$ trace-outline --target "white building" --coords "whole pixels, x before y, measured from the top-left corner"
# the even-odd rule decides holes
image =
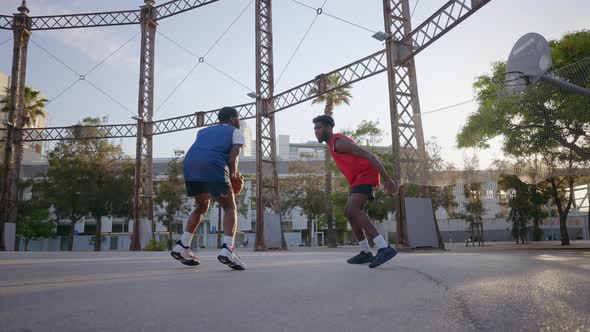
[[[497,176],[490,172],[475,172],[482,186],[484,209],[484,236],[487,241],[511,241],[510,224],[506,220],[508,209],[500,201],[497,189]],[[315,142],[287,144],[289,136],[280,136],[278,153],[277,170],[280,178],[289,176],[297,161],[310,161],[319,169],[323,168],[324,145]],[[441,235],[445,241],[463,242],[467,236],[468,223],[464,220],[452,218],[458,213],[463,212],[466,201],[463,184],[456,180],[452,190],[456,207],[439,208],[436,213]],[[105,217],[103,221],[103,231],[109,239],[104,241],[104,249],[128,250],[129,245],[129,234],[132,230],[132,222],[126,222],[117,218]],[[245,201],[250,203],[246,214],[239,216],[238,225],[239,233],[236,246],[248,242],[249,248],[254,244],[256,212],[252,199],[255,195],[255,180],[245,186]],[[299,209],[295,209],[282,220],[282,227],[290,247],[303,243],[307,232],[307,218]],[[211,211],[205,217],[198,230],[193,245],[215,247],[218,221],[217,209],[212,204]],[[587,210],[579,205],[570,212],[568,219],[568,232],[572,240],[589,238],[587,216]],[[57,229],[62,239],[37,242],[33,241],[29,246],[34,250],[59,250],[67,247],[68,223],[64,221]],[[95,229],[95,221],[91,218],[87,218],[75,226],[79,234],[75,247],[79,250],[91,250],[89,243]],[[25,161],[22,166],[21,175],[28,178],[42,177],[48,166],[46,161]],[[541,226],[546,238],[559,239],[559,223],[557,215],[541,220]],[[387,236],[390,242],[396,240],[396,230],[395,215],[391,214],[388,220],[375,224],[381,233]],[[155,158],[153,164],[155,185],[166,178],[166,171],[169,158]],[[256,162],[254,157],[243,157],[239,164],[240,172],[247,176],[256,176]],[[185,214],[177,214],[177,224],[172,228],[177,237],[181,234],[186,218]],[[440,174],[433,174],[433,177],[459,179],[465,176],[461,170]],[[345,244],[355,240],[349,229],[340,232],[340,238]],[[322,244],[324,230],[318,229],[313,239]],[[156,231],[168,232],[162,224],[156,226]],[[193,201],[187,200],[187,204],[191,205]],[[583,201],[581,195],[577,201]]]
[[[254,156],[256,152],[255,149],[255,142],[252,138],[252,131],[248,124],[247,125],[247,121],[241,120],[240,123],[240,130],[244,136],[245,140],[245,143],[242,150],[242,155],[245,156]]]

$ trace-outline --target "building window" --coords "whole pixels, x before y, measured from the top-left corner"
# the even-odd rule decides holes
[[[113,223],[112,226],[112,232],[115,233],[119,233],[124,232],[124,227],[123,223]]]
[[[69,235],[70,233],[71,228],[69,224],[59,224],[57,225],[57,229],[56,231],[58,236],[60,236]]]

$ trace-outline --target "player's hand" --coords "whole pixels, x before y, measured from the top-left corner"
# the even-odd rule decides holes
[[[242,174],[239,174],[241,173],[237,171],[235,172],[230,174],[229,177],[231,180],[235,180],[240,178],[244,178],[242,176]]]
[[[235,172],[230,172],[230,180],[235,180],[241,177],[241,173],[240,175],[239,171],[233,171]]]
[[[384,191],[391,195],[395,195],[398,193],[399,187],[398,183],[393,180],[394,179],[387,177],[389,178],[384,179]]]
[[[238,195],[242,190],[244,186],[244,179],[242,175],[238,172],[235,173],[232,178],[230,175],[231,184],[232,186],[232,190],[234,193],[234,195]]]

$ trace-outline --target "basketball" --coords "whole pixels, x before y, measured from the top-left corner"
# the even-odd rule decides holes
[[[234,195],[238,195],[242,191],[244,184],[244,177],[240,174],[238,174],[238,176],[234,178],[231,179],[231,184]]]

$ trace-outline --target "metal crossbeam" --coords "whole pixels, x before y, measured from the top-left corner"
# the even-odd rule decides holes
[[[136,10],[114,11],[109,12],[87,13],[59,15],[34,16],[30,17],[32,23],[31,30],[48,30],[110,26],[140,24],[141,20],[141,10]],[[174,0],[155,7],[156,13],[156,20],[162,19],[210,4],[220,0]],[[13,16],[0,15],[0,29],[13,30]]]
[[[413,178],[423,170],[424,147],[413,57],[491,0],[450,0],[416,29],[410,32],[409,0],[384,0],[387,41],[387,48],[274,96],[274,92],[271,0],[256,0],[256,102],[237,106],[241,119],[257,118],[257,198],[256,249],[265,249],[264,230],[264,215],[270,213],[280,216],[278,193],[278,178],[276,161],[275,122],[274,113],[315,98],[321,95],[388,70],[390,85],[390,97],[395,116],[392,120],[394,141],[397,151],[397,177],[406,172]],[[25,2],[18,9],[21,13],[14,16],[0,15],[0,28],[15,31],[11,113],[22,113],[26,51],[29,31],[138,24],[142,23],[142,43],[138,124],[60,127],[40,129],[22,128],[22,119],[6,128],[0,130],[0,140],[6,141],[5,165],[0,212],[0,251],[3,247],[2,221],[16,219],[16,181],[21,159],[12,160],[13,155],[20,156],[21,144],[16,144],[14,154],[12,150],[14,143],[54,140],[137,137],[134,218],[137,222],[144,215],[153,220],[152,136],[216,124],[216,110],[152,122],[153,106],[153,92],[154,40],[157,21],[220,0],[174,0],[155,7],[155,0],[144,0],[146,5],[137,10],[29,17]],[[340,84],[329,89],[320,88],[320,80],[328,75],[338,76]],[[139,250],[139,222],[133,233],[131,249]],[[399,170],[400,160],[407,166],[403,171]],[[283,249],[286,243],[279,225]],[[26,31],[25,37],[15,35]]]
[[[156,6],[158,20],[169,17],[184,12],[203,6],[219,1],[220,0],[173,0],[158,6]]]
[[[217,117],[218,109],[205,112],[199,112],[192,114],[162,120],[154,121],[153,135],[158,135],[202,127],[213,125],[218,123]],[[251,103],[240,105],[234,107],[238,112],[240,120],[252,119],[255,118],[255,103]]]
[[[25,142],[51,141],[62,140],[85,139],[135,138],[137,134],[137,123],[131,124],[124,124],[93,126],[79,126],[36,128],[26,128],[19,130],[22,133],[20,141]],[[213,125],[217,123],[217,114],[219,109],[185,115],[177,117],[153,121],[153,135],[159,135]],[[233,107],[238,111],[241,120],[254,119],[256,116],[255,111],[255,103],[241,104]],[[0,128],[0,142],[6,140],[6,128]]]
[[[60,29],[79,28],[122,25],[139,24],[141,11],[139,10],[129,10],[125,11],[106,12],[96,13],[89,13],[65,15],[37,16],[31,17],[32,21],[32,30],[49,30]]]
[[[491,0],[481,0],[474,7],[471,0],[453,0],[448,2],[432,16],[409,34],[414,41],[416,49],[410,54],[414,55],[445,34],[458,23],[489,2]],[[340,84],[331,88],[328,92],[384,72],[387,67],[387,61],[385,49],[384,49],[328,73],[326,75],[338,75]],[[319,96],[319,93],[312,94],[312,90],[317,92],[318,79],[314,79],[275,95],[273,112],[277,112],[313,99]],[[174,118],[154,121],[154,135],[162,134],[201,127],[196,123],[196,114],[192,114]],[[56,128],[34,129],[24,129],[22,142],[71,139],[67,131],[68,127],[58,127]],[[125,126],[137,126],[123,124],[120,130],[113,132],[114,128],[106,131],[106,135],[99,138],[135,137],[135,133],[125,132]],[[241,119],[250,119],[255,117],[253,107],[254,103],[236,106],[240,114]],[[216,118],[206,117],[204,126],[216,123]],[[267,76],[269,72],[265,69],[261,73],[263,80],[268,82]],[[432,25],[441,27],[444,22],[446,30],[428,28]],[[264,57],[267,53],[267,48],[262,46],[261,51]],[[0,141],[4,140],[5,135],[1,135],[4,130],[0,132]],[[466,8],[471,10],[453,10],[453,8]],[[402,118],[406,119],[411,118],[411,114],[407,114]],[[264,88],[261,92],[268,96],[268,91]],[[441,23],[442,16],[449,18]],[[203,112],[207,114],[217,110]],[[8,17],[11,23],[13,17]],[[86,138],[96,138],[88,136]]]
[[[87,139],[110,138],[116,138],[135,137],[137,132],[137,124],[119,124],[117,125],[87,126],[53,127],[39,129],[35,128],[27,128],[21,129],[22,137],[21,141],[24,142],[47,141],[62,140]],[[0,135],[4,139],[4,135]]]
[[[475,1],[471,0],[451,0],[406,37],[402,35],[397,36],[403,45],[408,40],[412,40],[413,49],[407,51],[405,55],[400,58],[400,63],[405,63],[433,42],[441,37],[462,21],[492,0]],[[387,65],[386,51],[382,50],[372,54],[326,74],[326,76],[335,75],[340,77],[340,84],[331,88],[328,92],[370,77],[386,71]],[[319,80],[315,79],[275,95],[274,102],[276,112],[319,97],[317,86]]]
[[[370,77],[385,71],[387,67],[385,55],[385,50],[382,50],[335,70],[325,74],[325,76],[330,76],[335,75],[339,77],[339,84],[332,87],[324,92],[325,93],[338,89],[342,87]],[[320,94],[317,87],[319,83],[319,78],[317,78],[275,95],[274,100],[274,111],[277,112],[304,102],[317,98]]]
[[[398,39],[396,35],[393,36],[395,40],[403,39],[401,44],[407,45],[411,45],[411,50],[406,54],[401,54],[399,63],[404,63],[416,55],[445,34],[457,25],[470,16],[492,0],[450,0],[409,34]]]
[[[12,25],[13,17],[11,16],[4,15],[0,15],[0,29],[11,30],[13,29]]]

